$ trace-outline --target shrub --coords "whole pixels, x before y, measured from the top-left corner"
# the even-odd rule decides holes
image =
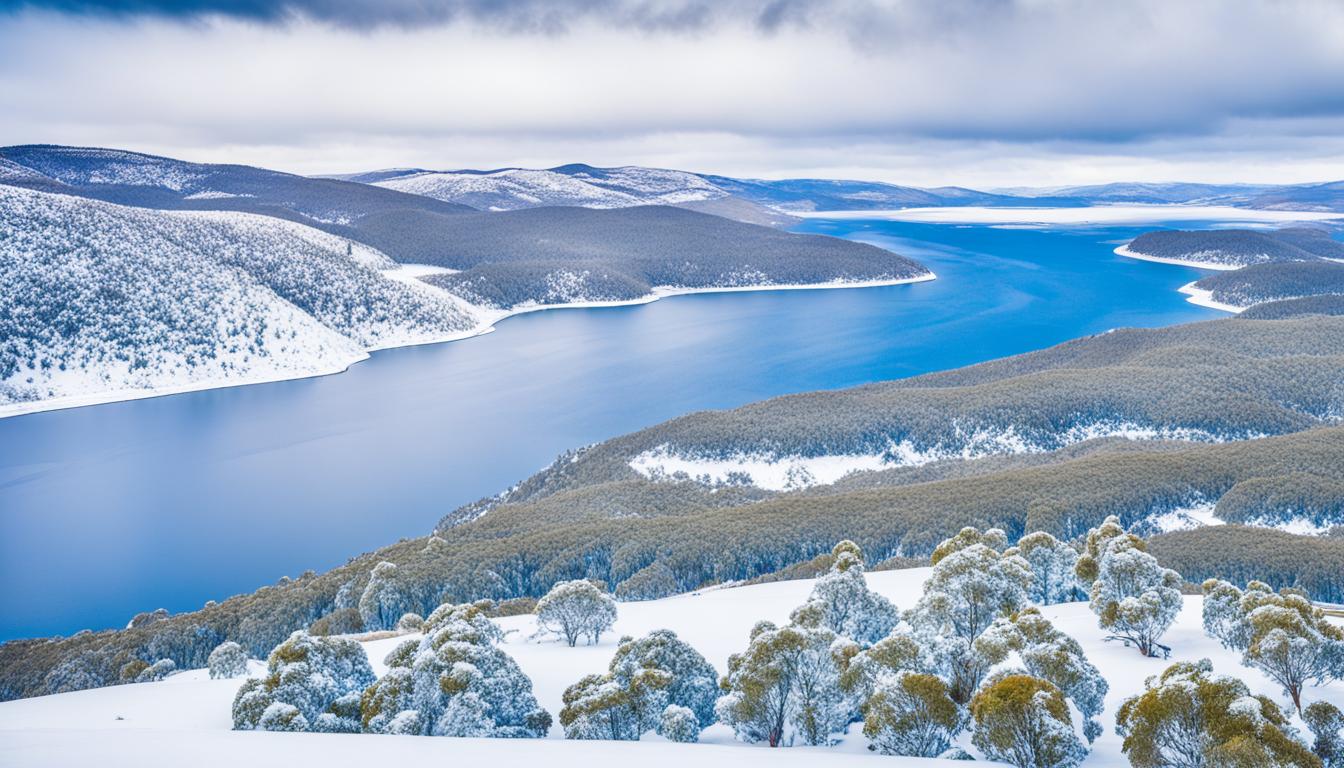
[[[1069,768],[1080,764],[1087,752],[1074,734],[1064,697],[1058,688],[1046,681],[1028,675],[1008,674],[989,681],[971,702],[971,712],[975,722],[975,729],[972,741],[990,760],[998,760],[1020,768]]]
[[[230,678],[245,675],[247,671],[247,655],[240,645],[231,641],[226,641],[215,648],[211,653],[208,660],[208,670],[211,678]]]
[[[269,729],[268,722],[292,731],[300,722],[305,730],[324,714],[349,716],[349,710],[338,705],[350,694],[357,694],[374,681],[374,676],[362,646],[355,641],[337,637],[315,637],[298,630],[269,653],[266,677],[245,681],[235,698],[233,708],[234,728],[240,730]],[[302,720],[289,714],[288,706],[296,709]],[[340,726],[341,730],[358,729],[350,723]],[[267,719],[267,712],[274,712],[272,719]],[[328,729],[336,729],[335,725],[328,723]],[[275,704],[287,705],[273,708]]]

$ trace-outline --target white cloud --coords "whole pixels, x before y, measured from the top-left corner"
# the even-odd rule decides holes
[[[0,103],[6,104],[2,143],[43,141],[118,146],[206,160],[228,160],[314,173],[402,164],[445,167],[635,162],[752,175],[840,175],[923,184],[1053,184],[1126,178],[1301,181],[1344,176],[1344,51],[1344,5],[1328,2],[1265,3],[1163,2],[1080,4],[1038,1],[980,4],[937,13],[940,3],[834,3],[781,16],[786,20],[763,32],[762,14],[726,14],[667,32],[580,14],[558,34],[517,33],[477,20],[420,27],[382,26],[367,30],[302,20],[276,25],[211,17],[187,23],[159,18],[120,20],[30,12],[0,18]]]

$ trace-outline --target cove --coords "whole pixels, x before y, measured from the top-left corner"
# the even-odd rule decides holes
[[[458,342],[383,351],[340,375],[198,392],[0,419],[0,640],[122,626],[139,610],[189,610],[312,568],[322,570],[396,539],[427,534],[441,516],[461,504],[500,491],[547,464],[559,453],[699,409],[730,407],[779,394],[849,386],[976,363],[1123,326],[1158,326],[1225,316],[1185,302],[1175,289],[1203,274],[1195,269],[1125,259],[1111,249],[1155,224],[1033,228],[816,218],[798,229],[864,240],[916,258],[939,275],[933,282],[875,288],[687,295],[630,307],[546,311],[511,317],[490,334]],[[1181,228],[1213,225],[1180,221]]]

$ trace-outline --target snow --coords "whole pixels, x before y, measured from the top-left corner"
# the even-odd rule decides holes
[[[1075,225],[1084,224],[1110,224],[1182,220],[1235,222],[1327,220],[1344,218],[1340,212],[1318,212],[1250,209],[1225,206],[1177,205],[1137,205],[1107,205],[1072,208],[1018,207],[935,207],[886,210],[826,211],[794,212],[797,216],[808,218],[875,219],[936,223]]]
[[[605,209],[657,204],[673,205],[727,197],[725,191],[697,176],[683,172],[630,166],[601,170],[596,173],[580,170],[570,173],[548,170],[514,168],[487,173],[419,171],[378,181],[374,185],[489,210],[510,210],[543,206],[566,205]]]
[[[1214,516],[1216,502],[1208,501],[1200,501],[1189,505],[1174,509],[1162,514],[1149,518],[1147,522],[1158,531],[1165,533],[1174,531],[1185,530],[1206,526],[1223,525],[1223,521]]]
[[[1123,245],[1113,250],[1118,255],[1146,261],[1220,271],[1232,271],[1242,268],[1245,264],[1235,264],[1195,259],[1180,259],[1154,256],[1131,250],[1127,245]]]
[[[946,459],[973,459],[992,455],[1038,453],[1094,439],[1117,437],[1133,440],[1178,440],[1204,442],[1223,442],[1219,436],[1203,430],[1145,425],[1130,422],[1096,421],[1074,425],[1057,435],[1050,444],[1037,444],[1021,434],[1011,425],[1006,428],[969,427],[954,423],[957,437],[951,444],[920,448],[908,440],[889,443],[882,452],[809,456],[743,452],[724,457],[713,458],[687,455],[671,445],[664,444],[638,454],[629,461],[629,467],[647,478],[687,477],[709,485],[747,483],[766,490],[780,491],[832,484],[851,473],[921,465]]]
[[[869,755],[860,730],[855,725],[836,747],[776,749],[736,743],[725,725],[708,728],[699,744],[671,744],[649,735],[640,743],[564,740],[558,723],[546,740],[463,740],[432,737],[231,732],[230,704],[241,679],[210,680],[205,670],[190,670],[157,682],[114,687],[0,703],[0,765],[57,766],[95,763],[110,766],[177,766],[186,758],[200,766],[394,764],[404,760],[450,760],[470,764],[631,765],[678,768],[690,760],[702,768],[766,765],[905,766],[948,765],[944,762]],[[521,616],[496,620],[507,633],[503,647],[532,679],[540,705],[557,715],[564,689],[585,674],[604,671],[622,635],[639,636],[657,628],[669,628],[702,653],[722,675],[729,654],[745,649],[750,628],[758,620],[784,621],[792,609],[807,600],[815,580],[799,580],[743,587],[711,589],[654,601],[620,604],[617,624],[597,645],[570,648],[561,642],[533,640],[535,617]],[[1239,657],[1202,633],[1201,597],[1187,595],[1176,623],[1161,640],[1173,648],[1171,660],[1143,658],[1132,648],[1108,641],[1085,603],[1056,604],[1041,609],[1058,629],[1074,637],[1111,686],[1100,720],[1105,729],[1084,765],[1109,768],[1128,765],[1113,728],[1115,711],[1123,699],[1140,691],[1146,677],[1160,673],[1169,663],[1211,658],[1216,673],[1239,677],[1253,690],[1286,705],[1282,692],[1259,671],[1241,666]],[[867,573],[869,586],[904,609],[915,604],[930,569]],[[376,673],[383,673],[386,653],[412,635],[370,641],[363,644]],[[1344,683],[1305,689],[1304,704],[1323,699],[1344,707]],[[249,673],[260,677],[264,666],[253,661]]]
[[[1239,306],[1220,302],[1214,299],[1212,291],[1195,287],[1197,280],[1178,288],[1178,292],[1188,296],[1187,301],[1196,305],[1218,310],[1234,313],[1240,313],[1248,307]]]

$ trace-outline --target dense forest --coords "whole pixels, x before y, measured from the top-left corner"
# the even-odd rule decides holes
[[[1134,530],[1156,533],[1162,517],[1212,503],[1214,515],[1230,523],[1311,524],[1321,529],[1344,524],[1337,467],[1344,466],[1344,426],[1340,426],[1343,328],[1338,319],[1316,316],[1280,321],[1225,320],[1154,331],[1124,331],[1072,342],[1050,350],[926,377],[829,394],[840,412],[850,407],[898,414],[933,393],[1031,380],[1048,395],[1083,375],[1093,376],[1100,404],[1127,403],[1126,390],[1157,387],[1153,400],[1168,409],[1259,429],[1225,442],[1096,438],[1033,453],[1003,453],[979,459],[951,457],[919,467],[893,468],[793,492],[770,492],[745,484],[716,487],[674,478],[651,480],[630,471],[614,477],[595,470],[618,463],[629,437],[567,455],[496,503],[469,506],[449,516],[434,536],[401,541],[321,575],[309,573],[181,615],[144,614],[125,630],[80,633],[67,639],[13,641],[0,646],[0,699],[116,683],[147,660],[171,659],[180,666],[202,666],[211,649],[229,638],[260,657],[298,627],[332,633],[384,628],[385,616],[429,612],[445,600],[492,598],[512,607],[545,594],[557,581],[595,579],[621,599],[647,599],[718,583],[758,578],[790,568],[797,574],[840,539],[853,539],[872,563],[920,563],[940,541],[967,525],[1002,528],[1011,539],[1037,529],[1074,541],[1112,514]],[[1277,587],[1299,586],[1321,600],[1344,601],[1344,552],[1337,537],[1307,537],[1237,524],[1157,536],[1153,550],[1192,579],[1215,576],[1243,581],[1253,575]],[[1161,396],[1158,377],[1143,372],[1160,366],[1189,389],[1186,400]],[[1255,571],[1246,541],[1258,535],[1275,544],[1265,567]],[[1180,372],[1198,359],[1213,370],[1185,380]],[[787,412],[782,399],[746,412],[768,415]],[[1309,548],[1312,557],[1290,556],[1295,545]],[[1257,438],[1267,424],[1284,435]],[[654,435],[680,433],[674,421]],[[1232,383],[1217,389],[1217,369]],[[612,460],[588,466],[590,454]]]
[[[1304,227],[1291,227],[1273,231],[1233,229],[1186,231],[1180,230],[1162,230],[1144,233],[1127,245],[1131,252],[1153,257],[1203,263],[1228,267],[1240,267],[1278,262],[1307,261],[1344,257],[1344,244],[1331,238],[1326,230]]]
[[[1212,275],[1201,279],[1194,284],[1195,288],[1211,291],[1214,299],[1219,302],[1240,307],[1249,307],[1258,303],[1325,295],[1344,295],[1344,263],[1324,260],[1257,264],[1229,272]]]

